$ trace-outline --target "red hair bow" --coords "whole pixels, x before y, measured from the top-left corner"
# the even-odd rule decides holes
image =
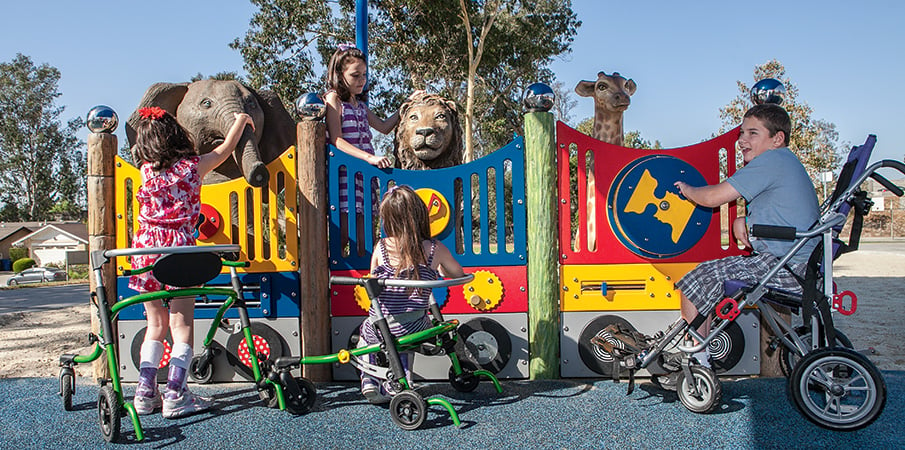
[[[142,118],[154,120],[160,119],[166,114],[165,110],[159,107],[153,106],[155,107],[149,107],[141,108],[137,111]]]

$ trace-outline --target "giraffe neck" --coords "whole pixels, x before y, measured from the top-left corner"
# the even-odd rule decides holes
[[[598,108],[595,114],[594,128],[595,138],[601,141],[616,145],[623,146],[624,141],[623,130],[623,114],[620,112],[609,112]]]

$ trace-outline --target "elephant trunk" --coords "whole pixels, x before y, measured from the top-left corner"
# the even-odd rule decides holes
[[[262,187],[266,186],[269,180],[269,174],[265,165],[262,161],[254,131],[247,125],[237,145],[233,155],[245,178],[249,184],[255,187]]]

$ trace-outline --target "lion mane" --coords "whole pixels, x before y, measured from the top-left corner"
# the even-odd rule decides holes
[[[417,93],[404,103],[399,110],[400,121],[394,136],[394,147],[395,167],[408,170],[425,170],[456,166],[462,163],[463,155],[462,134],[455,103],[436,94]]]

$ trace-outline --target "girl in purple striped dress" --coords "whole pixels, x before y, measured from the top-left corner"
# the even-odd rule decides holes
[[[440,242],[431,238],[427,206],[410,186],[400,185],[389,189],[380,205],[379,214],[386,237],[378,241],[373,253],[371,264],[371,276],[379,278],[435,280],[440,276],[454,278],[465,276],[463,268],[453,257],[449,249]],[[379,299],[381,312],[386,317],[393,335],[399,337],[430,328],[432,324],[428,315],[430,290],[396,287],[386,287]],[[364,396],[372,403],[388,402],[387,390],[374,379],[363,373],[361,389]],[[376,317],[375,312],[376,304],[372,302],[369,318],[364,321],[360,329],[360,347],[379,343],[377,331],[372,324]],[[408,373],[407,357],[402,360]]]
[[[366,84],[367,78],[367,66],[363,53],[352,45],[342,44],[332,56],[328,67],[327,82],[329,90],[325,95],[328,142],[344,152],[367,162],[379,168],[389,168],[392,162],[385,156],[377,156],[371,142],[372,137],[370,127],[386,135],[393,129],[399,121],[398,112],[386,119],[382,119],[368,109],[366,104],[367,98]],[[340,217],[341,234],[344,248],[347,239],[349,202],[347,178],[343,173],[340,177]],[[358,173],[355,182],[355,212],[359,222],[357,230],[364,232],[363,215],[363,181]],[[359,236],[356,240],[363,244],[363,236]],[[363,253],[363,247],[359,247],[359,254]],[[376,204],[376,198],[371,201]]]

